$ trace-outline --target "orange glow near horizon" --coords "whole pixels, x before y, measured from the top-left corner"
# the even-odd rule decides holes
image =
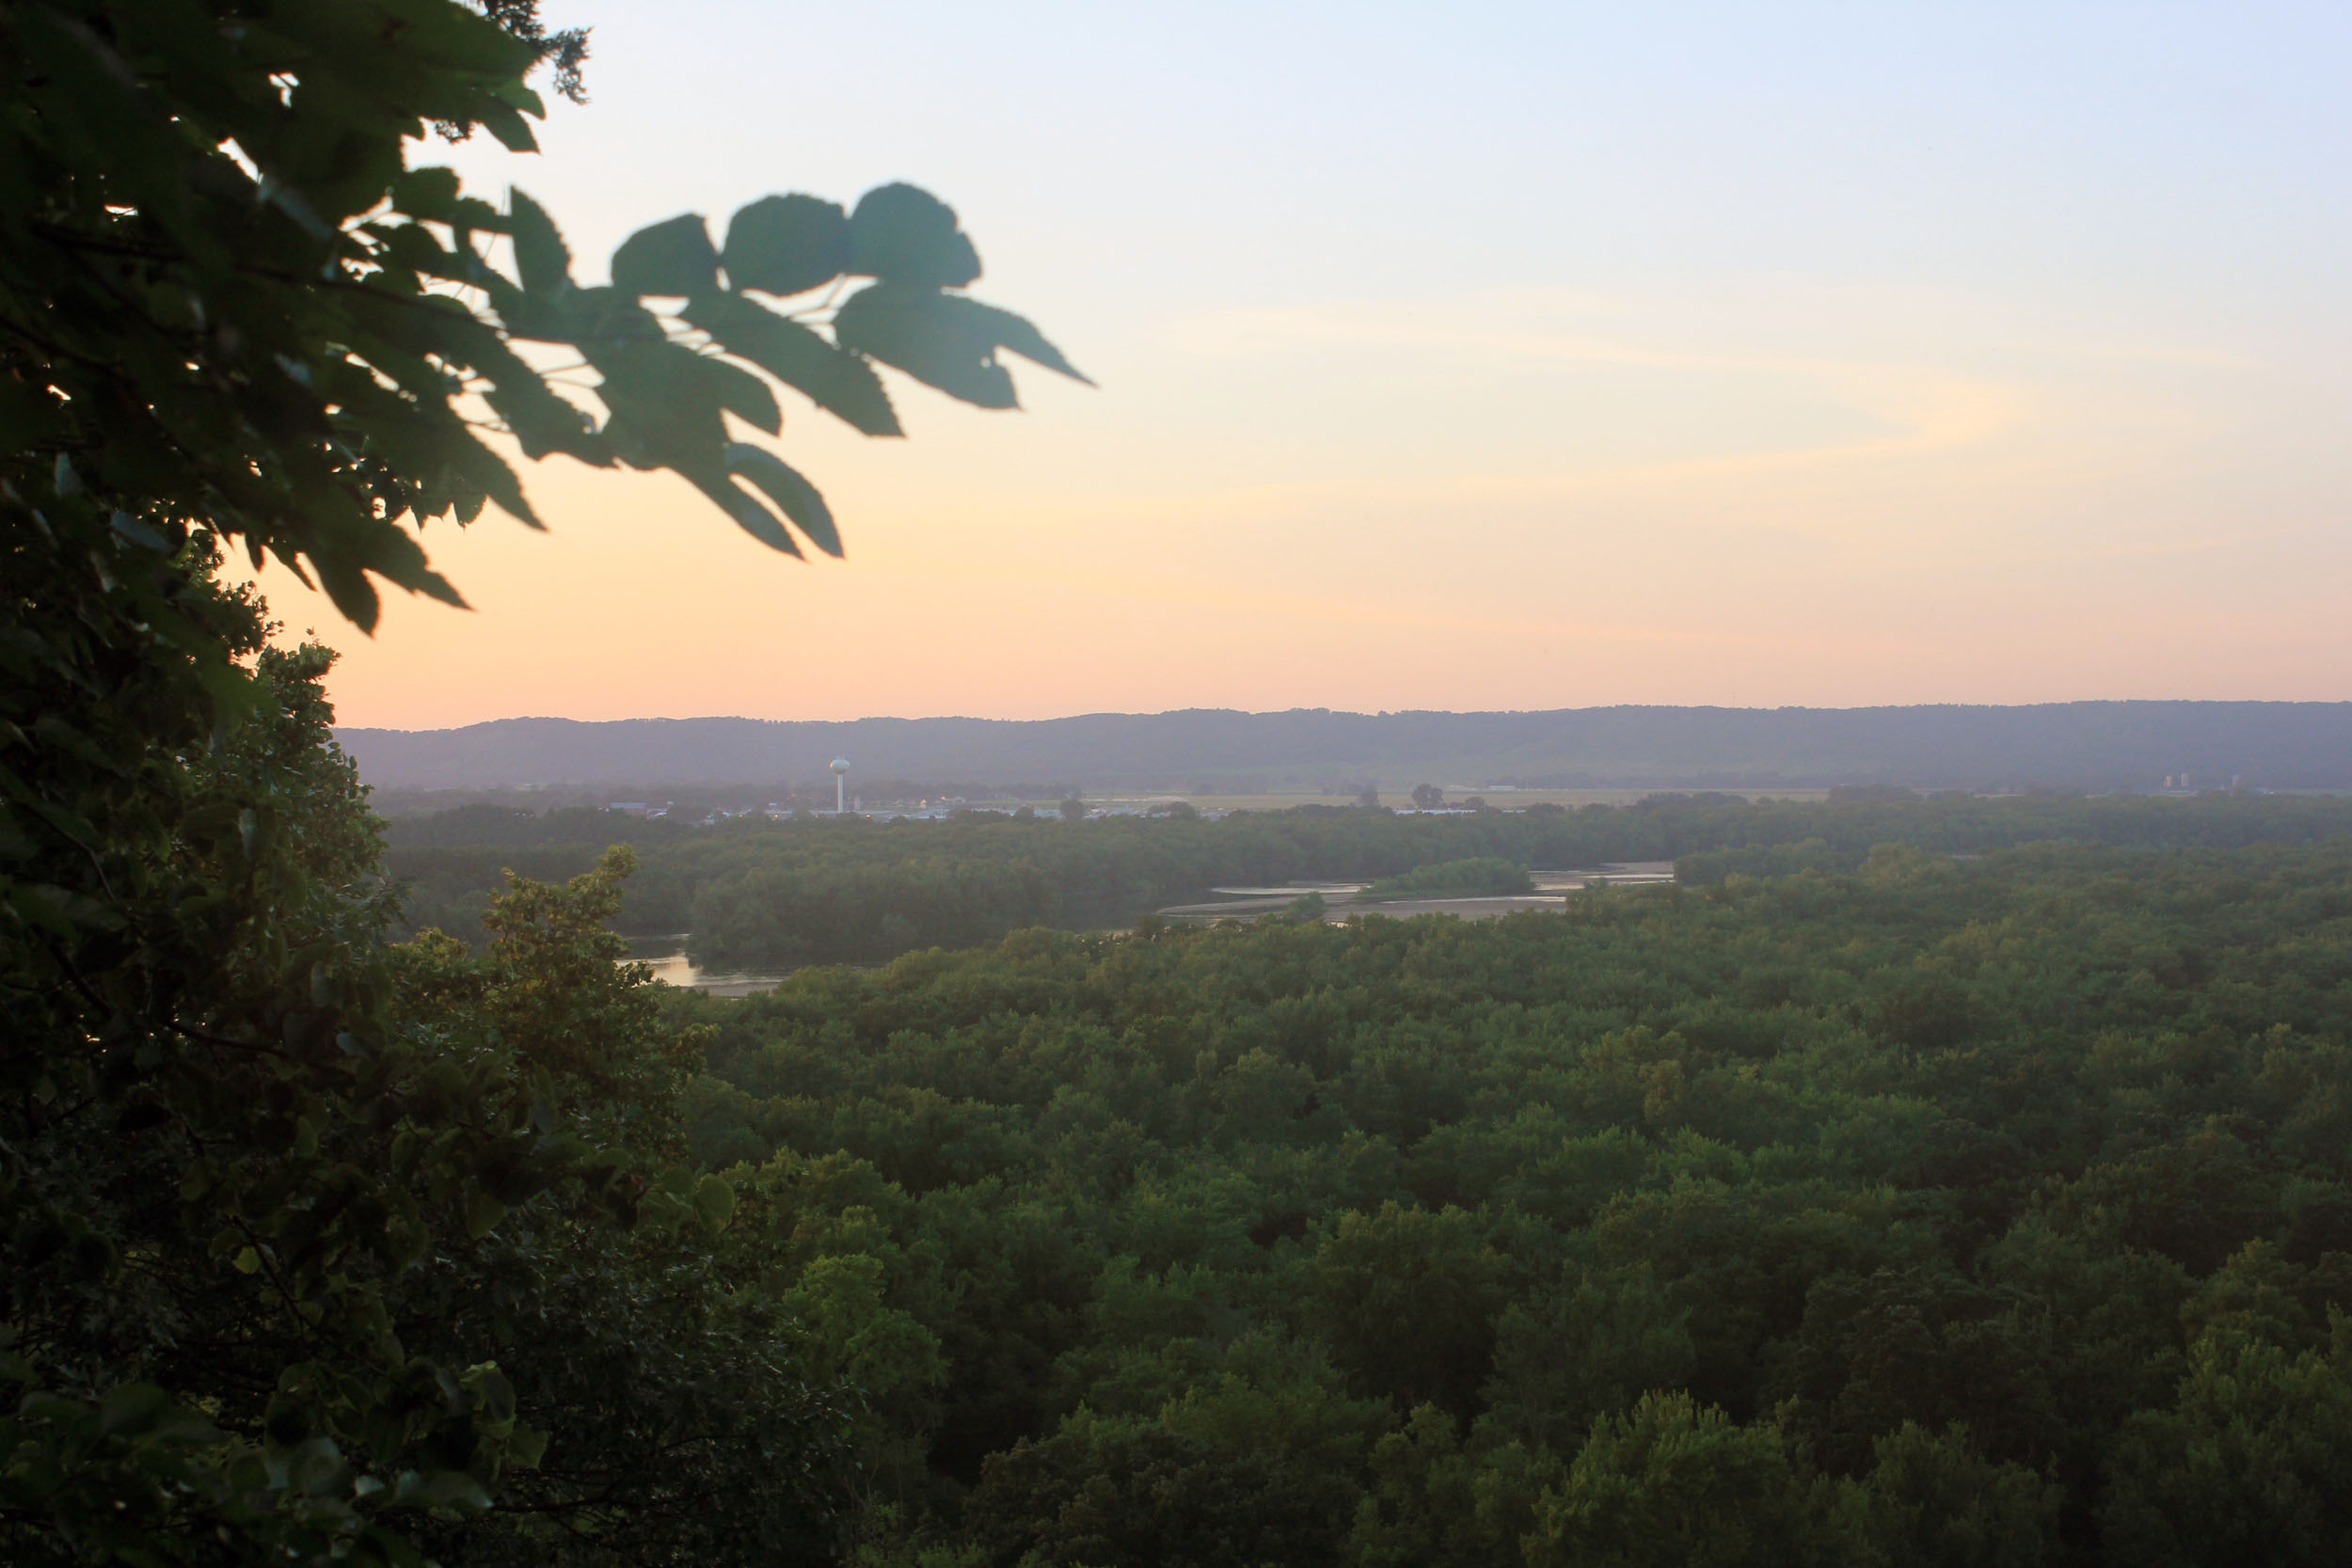
[[[2352,696],[2352,441],[2346,441],[2345,117],[2318,76],[2263,82],[2262,113],[2191,77],[2106,82],[2077,115],[2068,72],[2102,46],[2095,31],[2051,42],[2045,83],[1971,33],[1964,48],[1822,15],[1762,42],[1731,9],[1697,56],[1622,18],[1577,46],[1640,79],[1551,101],[1511,97],[1492,81],[1517,68],[1501,42],[1418,33],[1390,14],[1333,13],[1351,58],[1315,78],[1312,28],[1255,63],[1197,53],[1167,66],[1098,13],[1054,11],[1073,98],[994,107],[958,52],[988,48],[944,9],[874,145],[774,166],[745,148],[776,113],[759,69],[674,37],[653,7],[599,10],[595,107],[556,113],[538,161],[454,153],[475,185],[527,184],[594,259],[637,224],[792,187],[846,196],[887,177],[915,178],[959,205],[990,266],[976,294],[1030,314],[1102,387],[1098,391],[1015,364],[1027,412],[990,416],[895,382],[912,440],[876,443],[791,409],[780,451],[827,491],[850,546],[846,562],[773,557],[669,477],[591,472],[559,461],[524,471],[548,534],[498,517],[426,530],[425,546],[475,609],[397,599],[369,640],[278,571],[263,578],[277,617],[343,650],[331,688],[345,724],[430,729],[508,716],[1028,717],[1180,707],[1521,709],[1643,703],[1752,705]],[[1403,140],[1342,145],[1379,82],[1427,79],[1453,107]],[[1556,191],[1482,157],[1481,136],[1543,150]],[[2218,42],[2180,28],[2155,38],[2175,73],[2203,70]],[[1524,49],[1581,61],[1529,10]],[[1216,150],[1263,119],[1263,166]],[[855,54],[861,20],[803,46]],[[1224,121],[1191,104],[1225,71]],[[1810,25],[1852,57],[1806,51]],[[809,115],[861,102],[845,83]],[[718,7],[755,37],[761,10]]]

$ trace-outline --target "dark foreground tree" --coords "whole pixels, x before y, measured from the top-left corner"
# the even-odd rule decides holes
[[[0,1423],[0,1553],[9,1560],[417,1560],[421,1546],[470,1560],[723,1561],[787,1553],[823,1529],[841,1392],[806,1384],[784,1308],[720,1256],[733,1189],[675,1166],[675,1101],[694,1044],[668,1037],[613,970],[602,929],[619,863],[564,892],[518,892],[480,966],[439,947],[397,954],[364,794],[327,737],[323,650],[269,653],[261,606],[215,576],[223,547],[286,563],[370,627],[381,581],[458,603],[418,543],[427,519],[536,518],[489,431],[526,455],[675,471],[774,549],[842,548],[821,496],[750,433],[779,430],[778,384],[873,436],[899,433],[877,361],[983,407],[1014,403],[1000,348],[1075,374],[1031,325],[961,294],[980,267],[951,210],[907,185],[873,191],[851,211],[803,195],[755,200],[714,240],[698,215],[655,224],[619,247],[608,285],[580,285],[553,222],[522,194],[495,209],[407,155],[436,126],[530,149],[533,65],[578,66],[524,5],[487,8],[510,28],[451,0],[4,0],[0,13],[0,1373],[17,1391]]]

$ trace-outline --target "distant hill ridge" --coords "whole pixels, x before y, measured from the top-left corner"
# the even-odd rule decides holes
[[[1409,787],[1413,784],[1609,788],[1728,788],[1896,783],[1925,787],[2045,786],[2153,788],[2185,772],[2193,787],[2352,788],[2352,703],[2132,701],[2038,705],[1788,708],[1631,706],[1483,713],[1189,710],[1023,721],[945,718],[812,721],[715,718],[591,721],[525,717],[428,732],[345,727],[336,734],[371,784],[402,789],[611,784],[739,784],[818,779],[834,755],[849,756],[862,778],[1063,781],[1078,788],[1224,792]]]

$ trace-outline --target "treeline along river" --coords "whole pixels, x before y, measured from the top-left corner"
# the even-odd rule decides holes
[[[706,828],[579,808],[534,814],[482,804],[391,823],[387,871],[406,884],[406,920],[478,942],[481,910],[507,869],[543,880],[584,872],[610,844],[633,843],[640,860],[619,924],[636,934],[691,932],[691,951],[706,964],[770,968],[821,961],[871,961],[927,947],[967,947],[1035,925],[1079,930],[1128,926],[1144,913],[1221,884],[1384,879],[1435,864],[1492,857],[1548,871],[1621,861],[1677,861],[1684,882],[1711,883],[1735,871],[1849,870],[1883,842],[1966,854],[2045,840],[2155,848],[2310,843],[2352,831],[2352,800],[2328,797],[2090,797],[2057,795],[1800,802],[1710,795],[1657,796],[1633,805],[1438,816],[1318,807],[1235,814],[1217,819],[1116,817],[1073,821],[972,812],[948,821],[739,819]]]

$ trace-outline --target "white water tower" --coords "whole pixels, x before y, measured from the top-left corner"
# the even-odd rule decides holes
[[[846,776],[851,766],[847,758],[838,756],[831,762],[830,767],[836,779],[836,815],[844,814],[845,809]]]

